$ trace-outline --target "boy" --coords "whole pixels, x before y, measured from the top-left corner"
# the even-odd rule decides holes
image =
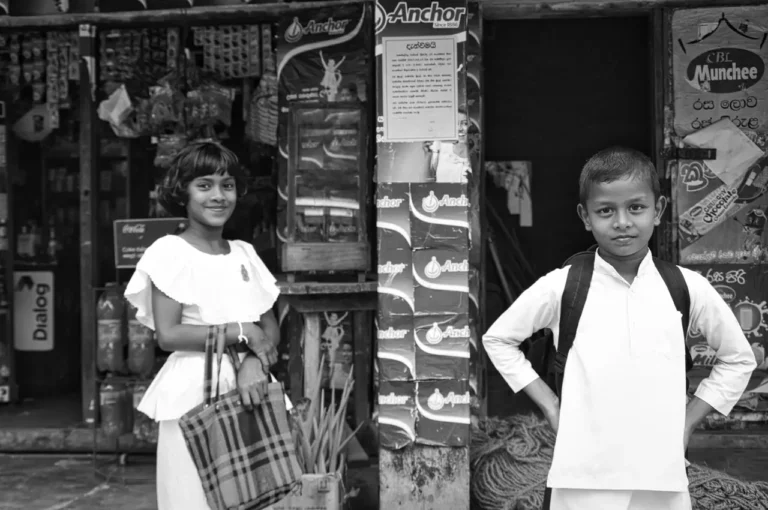
[[[694,428],[713,410],[727,415],[740,398],[755,367],[755,357],[732,311],[703,276],[681,267],[690,295],[690,325],[700,330],[719,358],[709,377],[700,384],[694,397],[686,407],[685,358],[681,320],[670,294],[652,260],[647,244],[666,206],[653,163],[644,155],[628,148],[610,148],[590,158],[581,172],[578,214],[598,244],[590,289],[565,369],[561,403],[552,390],[541,380],[518,347],[520,343],[540,329],[551,328],[557,344],[561,298],[569,267],[550,272],[526,290],[490,328],[482,339],[489,357],[515,393],[523,390],[539,407],[557,435],[547,486],[552,488],[550,510],[691,510],[684,452]]]

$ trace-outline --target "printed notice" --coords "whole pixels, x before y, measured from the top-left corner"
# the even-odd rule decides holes
[[[454,140],[458,139],[457,86],[456,40],[453,36],[434,37],[383,38],[384,80],[384,140],[391,142]]]

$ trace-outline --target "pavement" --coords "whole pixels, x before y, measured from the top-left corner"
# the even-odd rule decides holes
[[[33,455],[0,455],[0,510],[94,510],[98,509],[121,510],[156,510],[154,474],[154,459],[150,457],[129,462],[125,469],[112,470],[110,479],[99,479],[94,474],[94,466],[89,456],[53,456],[37,454]]]
[[[127,457],[125,466],[119,466],[113,457],[99,457],[98,471],[109,476],[105,477],[95,477],[94,465],[90,456],[81,455],[77,456],[33,454],[29,455],[0,455],[0,510],[156,510],[153,456],[132,455]],[[715,448],[690,450],[690,458],[692,462],[725,472],[745,481],[768,481],[768,449],[740,449]],[[378,506],[378,473],[375,465],[364,467],[349,467],[349,487],[361,489],[359,495],[350,501],[350,510],[376,510]]]
[[[132,455],[127,457],[124,467],[112,456],[99,458],[96,466],[88,455],[71,456],[33,454],[28,455],[0,455],[0,510],[156,510],[154,457],[149,455]],[[373,510],[378,508],[378,470],[375,464],[371,466],[349,466],[348,487],[360,489],[358,495],[350,500],[350,510]],[[102,476],[94,475],[98,471]]]

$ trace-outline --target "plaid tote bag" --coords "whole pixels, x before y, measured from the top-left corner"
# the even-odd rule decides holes
[[[300,479],[302,472],[298,462],[289,424],[282,383],[270,382],[266,398],[252,412],[243,407],[237,389],[219,396],[219,377],[224,348],[224,328],[210,326],[205,349],[204,402],[187,413],[179,421],[186,444],[199,473],[208,503],[212,510],[261,510],[283,499]],[[214,344],[218,363],[216,395],[213,395],[212,366]],[[240,360],[231,347],[228,351],[235,370],[239,370]]]

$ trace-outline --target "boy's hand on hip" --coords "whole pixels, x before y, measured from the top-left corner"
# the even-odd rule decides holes
[[[688,448],[689,444],[693,431],[689,426],[686,426],[684,430],[684,450],[685,452]]]
[[[559,400],[557,403],[544,411],[545,418],[556,434],[558,432],[559,426],[559,415],[560,411]]]
[[[545,418],[556,433],[559,430],[560,401],[558,397],[541,378],[536,378],[524,388],[525,392],[543,413]]]

